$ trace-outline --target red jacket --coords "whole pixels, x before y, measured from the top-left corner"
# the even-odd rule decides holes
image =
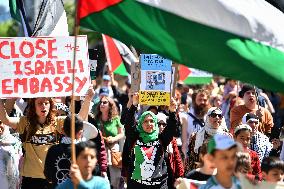
[[[181,158],[180,153],[178,148],[176,139],[174,138],[171,142],[172,147],[173,151],[174,152],[169,154],[169,159],[172,171],[173,171],[173,175],[175,179],[184,176],[184,170],[183,163]]]

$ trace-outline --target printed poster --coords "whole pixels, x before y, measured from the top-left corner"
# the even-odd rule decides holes
[[[170,104],[172,72],[172,61],[162,57],[156,54],[143,54],[140,56],[141,70],[141,82],[140,87],[139,98],[140,104],[145,105],[165,105],[169,106]]]

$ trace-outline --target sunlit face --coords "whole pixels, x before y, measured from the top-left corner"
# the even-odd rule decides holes
[[[159,129],[159,133],[162,133],[166,126],[166,123],[163,121],[159,121],[158,124]]]
[[[214,106],[220,108],[222,103],[222,100],[220,98],[216,98],[214,101]]]
[[[49,100],[47,99],[49,98],[38,98],[35,100],[35,104],[36,114],[40,117],[47,117],[47,116],[49,113],[51,107],[50,107],[51,105]]]
[[[211,161],[210,160],[210,155],[208,154],[204,154],[206,155],[201,156],[202,162],[203,160],[204,167],[205,167],[213,172],[215,169],[216,168],[213,162]]]
[[[246,91],[244,94],[244,95],[243,99],[245,104],[251,104],[256,103],[256,98],[255,91],[253,90],[248,90],[250,91]]]
[[[263,177],[265,181],[274,183],[278,182],[283,181],[284,172],[282,170],[275,168],[273,169],[271,169],[268,173],[262,172]]]
[[[210,115],[209,118],[209,123],[211,124],[212,128],[217,129],[219,129],[217,128],[221,125],[223,116],[221,115],[223,114],[216,114],[214,113]]]
[[[81,151],[76,160],[76,162],[79,167],[81,173],[83,177],[91,175],[93,170],[95,167],[97,162],[96,153],[94,149],[90,148],[85,148],[85,150]]]
[[[242,144],[242,145],[245,149],[250,147],[250,144],[251,134],[249,130],[242,130],[244,131],[240,131],[240,133],[236,136],[235,140],[241,144]]]
[[[258,130],[259,121],[250,121],[250,119],[247,123],[252,129],[252,133],[256,133]]]
[[[102,98],[100,102],[100,111],[106,111],[106,113],[109,109],[109,100],[108,102],[107,98]]]
[[[147,133],[152,133],[154,130],[154,120],[151,115],[147,115],[144,120],[142,124],[142,126],[143,130]]]
[[[206,107],[208,104],[208,96],[207,95],[202,93],[198,93],[196,97],[196,104],[197,106],[201,106]]]
[[[230,176],[233,175],[235,170],[237,158],[236,153],[237,153],[237,149],[236,147],[229,150],[217,150],[214,155],[209,155],[211,156],[210,158],[216,167],[218,171],[218,173],[222,173],[222,175],[226,175]]]

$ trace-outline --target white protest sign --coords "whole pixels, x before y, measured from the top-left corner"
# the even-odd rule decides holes
[[[4,38],[0,38],[0,97],[20,97],[24,98],[41,97],[48,97],[71,96],[72,92],[72,74],[74,71],[74,88],[76,96],[84,96],[86,93],[90,84],[90,75],[87,38],[86,36],[77,36],[77,44],[75,48],[74,43],[75,37],[68,36],[64,37],[42,37],[30,38],[26,37]],[[76,53],[75,67],[73,69],[73,58],[74,48]]]

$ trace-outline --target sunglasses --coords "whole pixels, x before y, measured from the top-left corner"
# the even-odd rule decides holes
[[[108,101],[101,101],[100,104],[108,104]]]
[[[252,124],[253,123],[258,124],[260,122],[256,121],[251,121],[251,120],[247,122]]]
[[[167,123],[158,123],[159,128],[160,126],[164,126],[165,128],[166,124]]]
[[[220,114],[213,113],[209,116],[213,118],[219,117],[217,118],[223,118],[223,115],[221,114]]]

